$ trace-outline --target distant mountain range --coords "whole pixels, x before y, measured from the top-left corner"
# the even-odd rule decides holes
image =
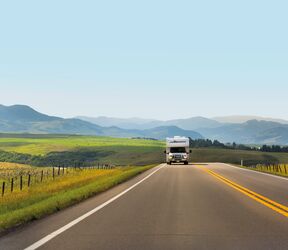
[[[176,126],[182,129],[195,131],[207,138],[212,139],[216,139],[222,142],[234,142],[246,144],[279,144],[288,145],[288,121],[280,119],[268,118],[257,116],[236,116],[218,117],[210,119],[203,117],[194,117],[186,119],[170,120],[166,121],[141,119],[139,118],[123,119],[107,117],[101,117],[92,118],[90,117],[77,117],[80,119],[104,126],[116,126],[122,128],[150,129],[159,126]]]
[[[266,121],[251,120],[244,123],[236,124],[225,124],[220,127],[214,128],[206,128],[198,129],[197,131],[206,137],[212,139],[216,139],[223,142],[234,142],[246,144],[275,144],[288,145],[288,125],[279,123]]]
[[[146,137],[158,139],[163,139],[167,137],[176,135],[187,136],[194,138],[203,138],[203,136],[197,132],[182,129],[175,126],[166,126],[154,127],[150,129],[145,129],[141,130],[137,129],[125,129],[114,126],[103,127],[80,119],[64,119],[59,117],[49,116],[38,112],[28,106],[22,105],[18,105],[8,106],[0,105],[0,132],[9,133],[42,133],[69,134],[92,135],[122,137]]]
[[[188,136],[194,139],[201,138],[217,139],[222,142],[233,142],[247,144],[277,144],[288,145],[288,121],[278,119],[249,116],[234,116],[213,118],[211,119],[203,117],[194,117],[186,119],[177,119],[165,121],[149,119],[134,118],[128,119],[119,118],[101,117],[92,118],[90,117],[79,117],[68,119],[47,115],[40,113],[28,106],[22,105],[18,105],[8,106],[0,105],[0,133],[38,133],[71,134],[92,135],[122,137],[143,137],[159,139],[164,139],[175,135]]]
[[[210,119],[202,117],[194,117],[186,119],[178,119],[165,121],[149,119],[133,118],[126,118],[128,119],[119,118],[105,117],[101,116],[96,118],[81,116],[76,117],[76,118],[102,126],[115,126],[126,129],[149,129],[161,126],[176,126],[183,129],[188,130],[194,130],[202,128],[214,128],[219,127],[224,124],[217,121]]]

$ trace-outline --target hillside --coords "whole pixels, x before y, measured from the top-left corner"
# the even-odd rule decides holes
[[[145,130],[142,131],[143,137],[150,137],[158,139],[169,137],[172,137],[176,135],[184,136],[194,138],[202,139],[203,137],[201,134],[190,130],[184,130],[176,126],[162,126],[156,128]]]
[[[257,116],[243,116],[243,115],[238,116],[234,115],[236,116],[229,116],[217,117],[211,118],[214,120],[219,122],[220,123],[244,123],[251,120],[266,121],[279,123],[284,124],[288,124],[288,121],[283,119],[279,119],[267,117]]]
[[[25,105],[21,105],[5,106],[0,104],[0,121],[5,122],[26,122],[38,122],[59,120],[61,118],[45,115],[43,114],[38,112],[30,107]]]

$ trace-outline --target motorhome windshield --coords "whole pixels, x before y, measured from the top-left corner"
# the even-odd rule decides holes
[[[172,147],[171,149],[170,147],[170,152],[173,153],[186,153],[185,147]]]

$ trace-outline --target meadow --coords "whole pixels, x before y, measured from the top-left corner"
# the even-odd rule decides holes
[[[0,150],[17,152],[19,153],[37,155],[44,155],[50,152],[61,152],[65,151],[74,150],[85,147],[98,148],[119,148],[120,146],[141,148],[158,147],[164,147],[165,143],[163,141],[159,141],[140,139],[113,138],[111,137],[89,136],[63,135],[34,135],[30,137],[21,134],[19,135],[10,135],[14,137],[0,137]]]
[[[0,161],[24,163],[40,166],[49,166],[54,164],[54,166],[72,166],[76,163],[98,164],[96,163],[118,165],[145,165],[161,163],[165,161],[165,156],[163,152],[165,148],[165,142],[152,140],[90,136],[64,135],[14,135],[0,134]],[[288,163],[288,153],[275,153],[234,149],[212,148],[193,148],[191,161],[196,162],[221,162],[239,164],[243,160],[245,165],[250,166],[260,164],[273,164]],[[7,153],[11,153],[11,155],[7,157]],[[23,154],[22,157],[16,154]]]
[[[104,164],[104,163],[118,165],[145,165],[164,162],[164,157],[163,150],[165,143],[162,141],[158,141],[139,139],[129,139],[105,137],[94,136],[52,135],[34,135],[27,138],[28,135],[10,135],[14,137],[4,137],[0,137],[0,161],[4,161],[31,164],[37,166],[48,166],[52,165],[56,166],[60,165],[71,166],[74,164],[91,165],[99,163]]]

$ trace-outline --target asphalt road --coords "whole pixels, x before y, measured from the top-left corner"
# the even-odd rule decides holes
[[[42,246],[41,240],[39,249],[81,249],[121,249],[125,250],[146,249],[245,249],[288,249],[288,217],[276,211],[271,204],[265,205],[260,198],[253,199],[238,188],[232,187],[235,183],[284,206],[288,206],[288,179],[281,178],[241,169],[218,163],[208,164],[174,165],[170,166],[162,165],[108,191],[70,208],[20,228],[0,238],[0,249],[23,249],[30,246],[49,235],[49,239]],[[83,220],[79,221],[70,227],[62,228],[67,224],[104,203],[102,207]],[[53,233],[61,227],[61,233],[55,237]],[[110,199],[120,194],[117,199],[111,201]],[[229,183],[221,180],[219,176],[225,178]],[[105,202],[112,201],[104,206]],[[128,192],[124,191],[131,188]]]

